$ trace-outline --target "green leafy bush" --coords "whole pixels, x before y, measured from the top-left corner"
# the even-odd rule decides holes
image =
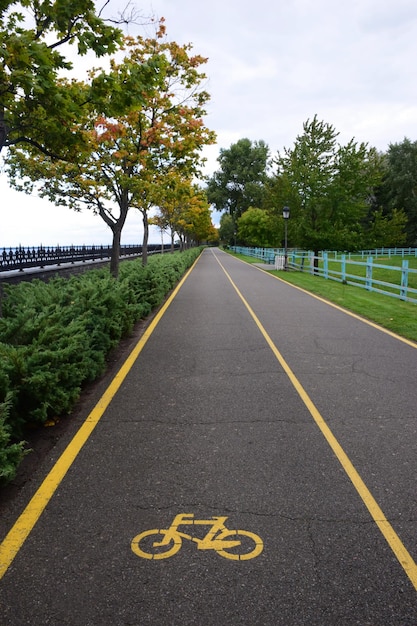
[[[14,443],[24,436],[27,424],[43,424],[48,420],[71,411],[85,383],[96,379],[105,369],[107,356],[123,337],[129,334],[138,320],[147,316],[153,309],[161,304],[167,294],[201,252],[200,247],[180,253],[151,256],[145,268],[139,260],[121,263],[118,281],[111,277],[107,270],[92,270],[80,276],[74,276],[68,279],[56,278],[46,283],[36,280],[4,288],[3,316],[0,320],[0,407],[8,407],[0,415],[0,479],[14,476],[12,468],[21,461],[22,443]]]
[[[17,468],[25,454],[24,447],[24,442],[11,443],[10,425],[9,427],[6,422],[10,408],[11,402],[11,396],[9,395],[5,402],[0,404],[0,486],[8,483],[15,477]]]

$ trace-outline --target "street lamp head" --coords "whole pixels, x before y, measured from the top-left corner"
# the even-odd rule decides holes
[[[288,206],[285,206],[283,209],[283,217],[285,220],[289,219],[290,214],[290,210]]]

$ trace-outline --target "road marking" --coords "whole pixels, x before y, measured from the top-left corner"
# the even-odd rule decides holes
[[[327,424],[309,396],[270,337],[257,316],[236,285],[216,255],[214,255],[217,261],[257,326],[278,361],[282,367],[331,448],[336,456],[368,510],[371,516],[415,588],[417,591],[417,566],[412,557],[387,519],[382,510]]]
[[[193,513],[181,513],[176,515],[170,527],[166,529],[154,529],[143,531],[131,540],[131,550],[139,557],[150,560],[159,560],[172,557],[181,549],[183,539],[189,540],[196,543],[198,550],[213,550],[226,559],[241,561],[252,559],[260,555],[263,550],[263,541],[258,535],[250,531],[229,529],[225,525],[228,516],[214,516],[209,519],[195,519]],[[178,526],[209,526],[210,528],[203,538],[194,537],[190,534],[178,530]]]
[[[42,483],[3,541],[0,545],[0,579],[3,577],[38,520],[77,456],[95,428],[141,352],[161,319],[176,296],[178,292],[194,268],[200,257],[198,257],[179,283],[165,303],[158,312],[132,351],[115,376],[106,390]]]

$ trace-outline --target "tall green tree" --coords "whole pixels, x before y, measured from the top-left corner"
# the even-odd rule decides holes
[[[75,147],[79,138],[75,135],[73,125],[85,103],[78,92],[71,88],[71,84],[59,81],[60,72],[73,68],[65,44],[74,44],[79,55],[92,51],[99,57],[116,51],[122,40],[122,32],[117,28],[105,23],[96,10],[94,0],[4,0],[0,7],[0,47],[2,52],[0,60],[0,149],[18,144],[29,145],[46,154],[67,158],[75,154]]]
[[[207,180],[207,196],[210,203],[220,212],[227,211],[232,217],[236,225],[239,217],[251,206],[262,208],[265,196],[265,184],[267,176],[269,149],[265,142],[261,140],[252,142],[245,137],[234,144],[228,149],[221,149],[218,159],[220,169]]]
[[[277,217],[265,210],[251,207],[244,212],[238,220],[238,238],[244,245],[251,246],[259,246],[264,247],[281,245],[281,229],[279,226]]]
[[[223,213],[220,218],[219,231],[219,238],[222,243],[226,245],[235,245],[237,236],[236,226],[231,215],[228,213]]]
[[[332,125],[318,120],[316,115],[312,120],[307,120],[303,126],[303,133],[297,137],[293,148],[284,150],[276,159],[277,170],[275,180],[275,206],[289,205],[291,209],[291,217],[289,223],[289,238],[292,244],[317,251],[324,249],[345,249],[352,250],[361,247],[363,230],[362,223],[368,211],[373,190],[380,180],[382,173],[381,161],[376,151],[363,143],[359,144],[352,139],[345,147],[337,143],[338,134]]]
[[[407,234],[406,236],[407,217],[404,211],[395,209],[388,215],[381,209],[372,211],[371,219],[365,232],[365,248],[371,249],[375,248],[405,246]]]
[[[389,145],[385,158],[386,169],[382,183],[376,195],[376,203],[378,208],[382,208],[385,215],[390,216],[394,210],[403,210],[407,218],[405,228],[407,245],[417,245],[417,141],[412,142],[406,137],[402,142]]]

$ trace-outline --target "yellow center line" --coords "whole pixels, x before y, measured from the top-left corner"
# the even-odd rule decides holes
[[[416,590],[417,590],[417,566],[397,534],[363,480],[309,396],[280,352],[275,345],[255,313],[238,288],[216,255],[214,255],[225,274],[257,326],[278,361],[282,367],[322,433],[368,510],[370,514]]]
[[[106,390],[46,477],[24,510],[0,545],[0,580],[4,575],[32,530],[82,448],[95,428],[135,362],[153,332],[185,281],[196,265],[198,258],[179,283],[165,303],[158,312]]]

